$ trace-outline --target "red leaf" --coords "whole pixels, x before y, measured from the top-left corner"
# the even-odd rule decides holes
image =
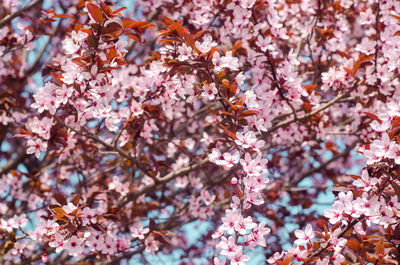
[[[400,16],[395,15],[391,14],[389,15],[391,16],[398,20],[399,22],[400,20]]]
[[[236,95],[237,90],[238,86],[236,83],[232,83],[228,88],[228,94],[229,98],[230,98]]]
[[[314,85],[302,85],[303,88],[310,94],[313,90],[317,88],[319,86],[316,84],[312,84]]]
[[[235,140],[237,139],[236,135],[237,134],[233,132],[226,128],[227,127],[222,126],[226,134],[230,137]]]
[[[169,26],[169,29],[177,32],[177,33],[181,38],[184,37],[185,33],[185,29],[182,26],[182,24],[183,20],[179,20],[181,21],[178,21],[174,23]]]
[[[144,21],[136,21],[129,18],[124,18],[122,21],[122,26],[125,28],[131,28],[129,29],[136,28],[143,29],[151,27],[155,27],[154,26],[152,23]]]
[[[109,17],[112,17],[113,10],[108,6],[105,4],[103,3],[105,2],[100,1],[101,8],[102,8],[104,13]]]
[[[312,109],[312,107],[310,103],[306,101],[303,103],[303,108],[306,113],[310,113]]]
[[[354,238],[351,238],[347,241],[346,246],[348,247],[356,252],[358,252],[360,248],[360,244],[359,241]]]
[[[56,192],[54,195],[54,197],[59,204],[62,205],[67,205],[67,201],[65,197],[60,193]]]
[[[80,194],[76,194],[71,201],[71,203],[75,204],[73,205],[78,205],[80,198]]]
[[[379,121],[377,122],[382,123],[382,120],[377,117],[377,116],[373,114],[368,112],[364,112],[365,115],[366,113],[366,115],[374,120]]]
[[[67,14],[57,14],[52,17],[56,18],[73,18],[73,15]]]
[[[207,29],[200,31],[195,34],[193,38],[196,40],[197,40],[203,36],[205,34],[209,32],[211,32],[211,30]]]
[[[110,34],[116,36],[114,37],[118,37],[121,34],[123,29],[121,25],[119,23],[115,22],[109,22],[106,27],[103,29],[102,33],[105,34]]]
[[[322,230],[325,230],[327,227],[328,226],[326,220],[318,220],[316,223],[318,227]]]
[[[154,231],[156,228],[156,224],[153,218],[150,218],[149,223],[149,227],[150,231]]]
[[[139,35],[128,32],[123,35],[127,36],[129,38],[139,42],[142,42],[143,41],[143,37],[142,39],[140,35],[139,37]]]
[[[118,9],[113,11],[111,14],[114,16],[120,16],[123,14],[120,14],[120,12],[127,9],[126,7],[122,7]]]
[[[354,75],[354,74],[353,70],[348,69],[350,68],[344,67],[343,68],[348,74],[353,75]]]
[[[57,208],[53,208],[52,211],[58,215],[61,216],[65,215],[65,211],[61,208],[59,207],[55,207]]]
[[[375,254],[380,258],[382,258],[384,255],[385,250],[384,249],[384,241],[382,237],[377,244],[376,246],[376,250]]]
[[[391,184],[393,188],[394,189],[397,196],[400,197],[400,187],[397,183],[393,182]]]
[[[18,129],[20,133],[21,134],[17,134],[12,137],[19,137],[28,138],[34,135],[34,134],[24,129],[20,128],[18,128]]]
[[[239,115],[241,118],[249,116],[255,115],[260,111],[256,110],[246,110],[244,111]]]
[[[97,23],[102,24],[104,20],[103,14],[101,8],[96,5],[91,3],[87,3],[87,7],[88,11],[91,16]]]
[[[237,186],[235,190],[235,191],[241,200],[243,197],[243,193]]]

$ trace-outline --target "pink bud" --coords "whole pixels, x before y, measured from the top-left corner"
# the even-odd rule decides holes
[[[47,256],[48,255],[44,253],[41,258],[42,262],[45,263],[46,263],[48,258]]]
[[[234,176],[231,180],[231,184],[234,185],[236,185],[238,182],[237,178],[235,177]]]

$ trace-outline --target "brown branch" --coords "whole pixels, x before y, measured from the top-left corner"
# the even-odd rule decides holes
[[[89,138],[102,145],[106,148],[110,150],[116,151],[118,154],[127,159],[131,161],[143,172],[147,174],[148,170],[143,167],[136,159],[123,150],[113,145],[106,142],[100,138],[92,134],[88,133],[81,132],[72,128],[65,124],[65,122],[60,119],[56,116],[54,116],[59,123],[68,128],[72,130],[78,134],[85,137]]]
[[[179,170],[171,172],[163,177],[162,177],[158,179],[158,183],[153,183],[146,186],[140,190],[128,196],[126,200],[122,201],[120,205],[118,206],[122,206],[124,205],[130,201],[135,199],[144,194],[151,191],[153,189],[159,184],[162,184],[167,182],[177,177],[187,174],[192,171],[200,168],[209,162],[209,158],[208,157],[196,164],[186,166]]]
[[[53,35],[54,36],[56,34],[60,27],[62,22],[62,19],[61,19],[53,30],[51,34],[51,35],[42,48],[37,54],[35,59],[31,66],[27,69],[25,70],[25,74],[28,75],[32,74],[40,64],[40,60],[43,55],[47,49],[51,41]]]
[[[304,179],[309,176],[322,170],[328,166],[328,165],[336,160],[345,156],[355,148],[358,143],[358,141],[357,141],[351,145],[344,150],[341,154],[335,155],[329,160],[323,163],[318,167],[312,169],[302,175],[288,186],[294,186],[296,185]]]
[[[6,25],[12,20],[20,15],[21,13],[30,9],[36,5],[42,2],[44,0],[35,0],[33,1],[27,5],[13,13],[6,16],[1,20],[0,21],[0,28],[4,27]]]
[[[24,148],[22,151],[18,153],[16,157],[8,160],[6,164],[1,168],[0,169],[0,175],[4,174],[10,171],[11,170],[16,168],[21,161],[27,157],[28,157],[28,154],[26,154],[26,150]]]
[[[321,107],[311,112],[299,117],[295,118],[295,117],[278,123],[271,127],[266,133],[269,134],[277,129],[288,125],[294,122],[304,120],[309,118],[324,110],[328,108],[332,105],[336,103],[345,97],[359,85],[362,83],[358,80],[349,91],[343,94],[339,93],[339,95]]]

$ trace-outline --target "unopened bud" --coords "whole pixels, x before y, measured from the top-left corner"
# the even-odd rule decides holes
[[[238,182],[237,178],[235,177],[234,176],[231,180],[231,184],[234,185],[236,185]]]
[[[45,263],[46,263],[48,258],[47,256],[48,255],[44,253],[41,257],[42,262]]]

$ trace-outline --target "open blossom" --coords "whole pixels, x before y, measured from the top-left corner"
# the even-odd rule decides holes
[[[220,163],[220,165],[224,166],[225,169],[228,170],[234,166],[236,163],[237,165],[240,159],[240,155],[239,151],[234,151],[236,152],[232,153],[227,152],[223,154],[223,159]]]
[[[363,171],[360,179],[355,180],[353,183],[356,187],[357,186],[364,189],[363,190],[367,192],[368,191],[374,187],[378,182],[378,179],[376,178],[370,178],[367,171]]]
[[[143,240],[145,235],[149,232],[149,228],[144,228],[142,224],[143,223],[138,222],[133,226],[132,226],[130,230],[133,237],[136,237],[142,240]]]
[[[238,233],[243,235],[247,233],[248,230],[254,229],[257,225],[257,224],[253,222],[252,218],[249,216],[245,218],[244,219],[241,215],[235,225],[235,231],[239,232]]]
[[[241,255],[243,247],[236,244],[234,239],[231,235],[227,240],[227,238],[223,236],[221,239],[220,243],[216,246],[216,248],[221,250],[221,255],[229,257],[231,259],[240,253]]]
[[[272,49],[273,47],[271,43],[271,38],[269,35],[267,38],[263,38],[260,34],[257,38],[257,42],[256,43],[264,53],[265,52],[268,50]]]
[[[208,97],[209,100],[213,100],[217,94],[218,93],[218,89],[216,87],[214,83],[210,83],[212,84],[205,84],[203,85],[203,89],[202,96],[207,97]]]
[[[375,155],[379,157],[383,157],[386,156],[394,142],[391,142],[387,133],[384,133],[381,139],[378,139],[373,142],[372,146],[375,146],[376,148]]]
[[[146,251],[153,255],[155,254],[155,253],[159,248],[158,241],[155,240],[153,235],[152,234],[148,236],[145,241]]]
[[[375,22],[376,18],[376,17],[375,13],[374,15],[371,8],[368,8],[365,12],[361,12],[360,15],[360,24],[365,25],[371,24]]]
[[[214,163],[218,165],[223,165],[225,162],[225,160],[223,156],[218,149],[214,148],[210,154],[209,153],[209,158],[210,162]]]
[[[113,180],[109,185],[109,189],[114,190],[121,194],[121,196],[125,196],[129,191],[129,187],[127,186],[128,184],[121,183],[118,176],[114,176],[113,179]]]
[[[314,239],[314,233],[311,225],[309,224],[305,227],[307,228],[303,231],[304,230],[297,230],[296,229],[295,234],[297,238],[294,243],[298,245],[304,244],[309,242],[313,237]]]
[[[344,204],[336,200],[332,207],[332,209],[325,209],[324,212],[324,216],[328,218],[330,223],[332,224],[336,224],[337,222],[341,221],[343,217],[344,205]]]
[[[102,248],[102,253],[107,255],[113,255],[117,250],[117,240],[112,236],[105,236],[104,245],[103,250]]]
[[[94,251],[102,251],[105,247],[104,236],[102,236],[98,234],[98,235],[95,236],[93,235],[87,238],[85,242],[89,249],[89,250]]]
[[[115,48],[118,54],[125,53],[129,50],[126,49],[126,47],[128,44],[128,42],[122,39],[119,39],[115,44]]]
[[[42,139],[37,139],[35,140],[29,140],[28,143],[29,148],[26,150],[27,154],[35,154],[36,157],[39,158],[41,152],[45,152],[47,149],[47,142],[40,140]]]
[[[71,38],[66,38],[63,44],[64,44],[63,47],[66,53],[69,54],[73,54],[78,52],[83,42],[88,36],[89,35],[85,32],[81,30],[80,29],[77,33],[74,29],[71,33]]]
[[[56,253],[58,253],[64,250],[65,248],[64,243],[65,245],[65,235],[59,234],[61,233],[57,233],[54,235],[54,239],[49,244],[49,246],[55,248]]]
[[[222,228],[230,234],[233,234],[234,232],[235,227],[236,227],[240,217],[240,215],[236,209],[229,210],[229,209],[225,211],[226,215],[226,216],[222,218],[222,223],[223,221]]]
[[[201,189],[201,193],[202,199],[204,202],[206,206],[207,206],[211,205],[214,201],[216,197],[215,195],[210,195],[212,194],[208,191],[203,189],[202,191]]]
[[[207,53],[211,48],[217,46],[217,43],[213,41],[212,36],[208,34],[204,36],[203,37],[203,41],[196,41],[195,44],[198,49],[203,53]]]
[[[307,252],[308,251],[304,249],[300,249],[298,245],[296,248],[291,248],[293,247],[288,248],[288,254],[289,252],[292,256],[293,254],[294,261],[301,261],[308,256]]]
[[[191,57],[192,49],[192,48],[188,46],[184,43],[180,47],[179,45],[178,50],[179,53],[178,60],[183,61],[184,61],[190,58]]]
[[[227,52],[225,56],[219,56],[221,55],[217,52],[214,53],[212,61],[214,65],[214,71],[217,72],[221,71],[224,68],[229,68],[232,70],[238,70],[239,65],[238,60],[238,59],[232,56],[232,52],[230,51],[228,52]]]
[[[285,256],[285,252],[280,252],[282,253],[276,252],[275,251],[274,255],[273,255],[269,258],[267,260],[268,263],[271,264],[276,264],[277,260],[280,260],[283,256],[284,254]]]
[[[373,164],[380,161],[382,158],[382,157],[377,155],[376,153],[382,152],[382,150],[380,150],[378,146],[374,145],[371,145],[369,150],[364,150],[364,154],[367,159],[366,163],[369,165],[369,164]]]
[[[257,141],[255,134],[253,131],[249,131],[244,134],[240,133],[242,132],[237,132],[236,134],[237,140],[236,138],[235,143],[244,148],[248,148]]]
[[[234,265],[245,265],[247,261],[251,260],[249,259],[251,258],[247,255],[243,253],[241,249],[237,249],[233,257],[231,257],[231,264]]]
[[[226,258],[225,258],[221,260],[217,257],[215,257],[213,261],[214,261],[214,265],[225,265],[226,263]]]
[[[73,235],[65,242],[65,249],[68,250],[69,254],[73,256],[77,256],[83,254],[84,249],[83,246],[84,239],[82,238],[78,238],[77,236]]]
[[[357,45],[356,50],[366,54],[367,55],[369,55],[375,53],[375,45],[376,45],[375,41],[365,38],[364,38],[361,43]]]

